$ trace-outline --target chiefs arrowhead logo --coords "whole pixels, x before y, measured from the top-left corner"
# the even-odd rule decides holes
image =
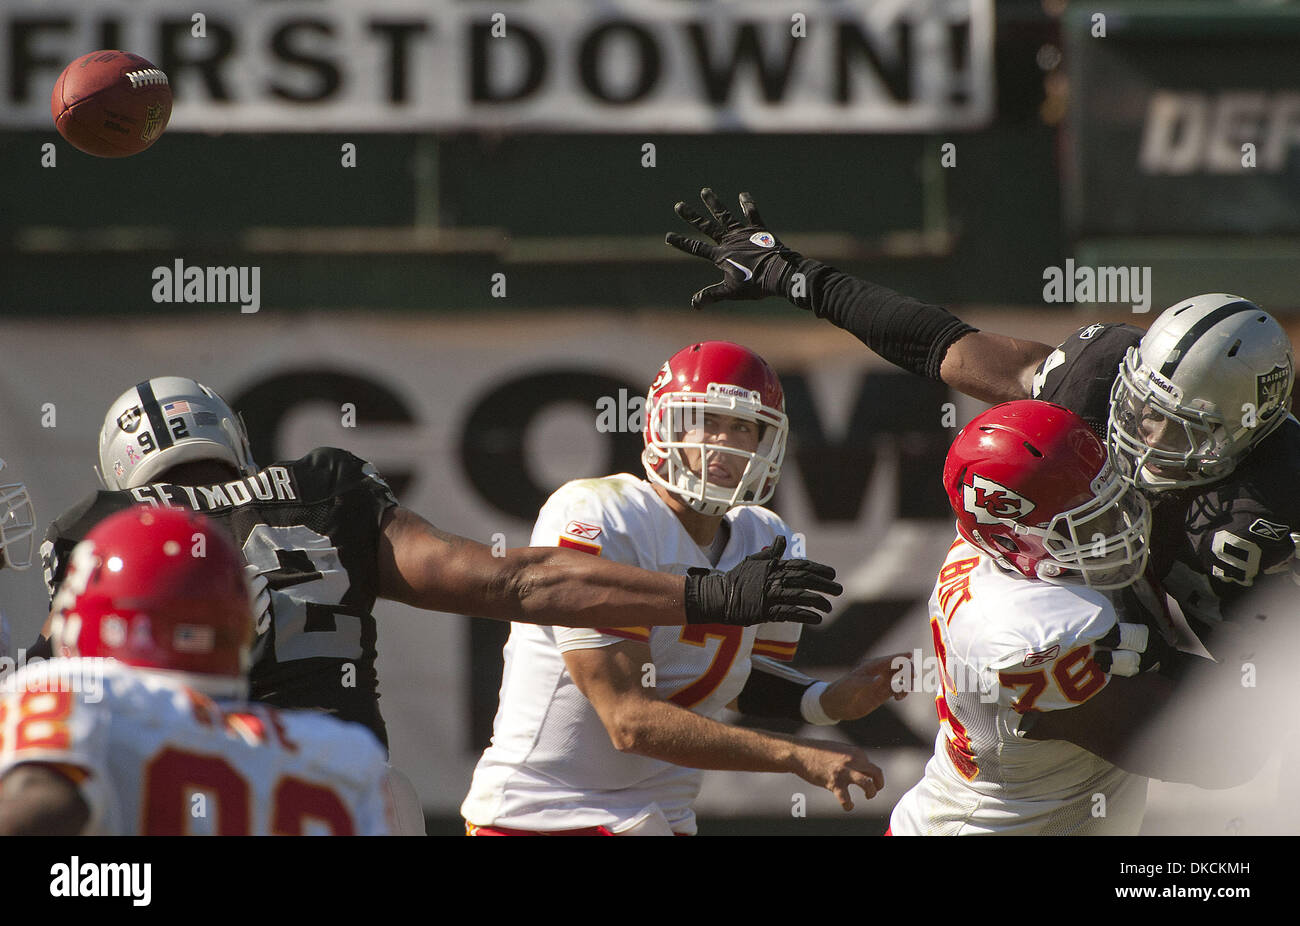
[[[977,523],[988,524],[1000,523],[1006,520],[1020,519],[1031,512],[1036,506],[1032,501],[997,483],[976,474],[972,474],[972,484],[963,485],[963,503],[966,510],[975,515]]]

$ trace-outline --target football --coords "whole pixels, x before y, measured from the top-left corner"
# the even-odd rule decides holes
[[[51,111],[57,130],[69,143],[85,153],[100,157],[122,157],[136,154],[150,147],[164,131],[171,113],[172,93],[166,74],[143,57],[119,50],[100,50],[81,56],[66,67],[54,85],[51,98]]]

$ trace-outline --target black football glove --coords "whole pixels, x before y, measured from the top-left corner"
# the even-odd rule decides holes
[[[710,260],[724,272],[724,280],[696,292],[691,299],[692,307],[698,309],[710,303],[728,299],[758,299],[770,296],[788,296],[791,281],[802,256],[783,245],[765,226],[750,195],[743,192],[738,196],[745,223],[736,220],[708,187],[699,194],[713,218],[702,217],[682,201],[675,205],[676,213],[714,241],[714,245],[673,232],[668,233],[665,240],[670,245],[689,254]]]
[[[784,536],[778,536],[769,548],[750,556],[726,573],[697,567],[688,570],[685,592],[685,607],[688,624],[718,624],[741,626],[773,621],[786,621],[810,624],[821,623],[821,615],[816,612],[830,612],[832,603],[820,593],[838,596],[844,589],[834,581],[835,571],[829,566],[801,559],[780,560],[787,544]]]

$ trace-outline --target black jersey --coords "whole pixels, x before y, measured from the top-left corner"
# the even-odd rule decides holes
[[[102,518],[133,505],[188,507],[206,514],[230,531],[248,563],[268,578],[269,609],[258,615],[250,676],[250,698],[285,708],[312,708],[366,725],[387,746],[386,731],[377,703],[376,628],[372,612],[378,591],[378,557],[381,518],[398,503],[387,485],[369,464],[346,451],[320,447],[298,460],[273,464],[251,476],[216,485],[190,487],[160,483],[127,490],[96,492],[52,523],[42,551],[50,594],[63,578],[71,550]]]
[[[1300,532],[1300,422],[1289,416],[1280,427],[1252,449],[1228,478],[1204,488],[1188,502],[1186,524],[1191,560],[1202,564],[1210,576],[1211,586],[1227,606],[1262,575],[1286,570],[1296,549],[1294,535]]]
[[[1291,417],[1247,454],[1230,476],[1213,484],[1153,493],[1152,570],[1189,618],[1209,622],[1231,616],[1231,605],[1263,574],[1285,569],[1296,548],[1291,534],[1300,530],[1300,425]],[[1072,409],[1105,439],[1111,389],[1127,350],[1139,343],[1143,331],[1129,325],[1095,324],[1080,329],[1057,348],[1040,365],[1033,379],[1033,396]]]
[[[1035,372],[1031,397],[1054,403],[1070,409],[1083,418],[1100,438],[1105,442],[1111,393],[1121,362],[1129,349],[1139,344],[1144,331],[1133,326],[1114,324],[1093,324],[1080,329],[1048,355]]]

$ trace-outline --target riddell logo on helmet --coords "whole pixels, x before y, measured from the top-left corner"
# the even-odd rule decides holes
[[[993,481],[975,474],[970,485],[963,485],[963,502],[965,509],[975,515],[976,523],[995,524],[1011,519],[1018,519],[1030,513],[1037,506],[1032,501]]]
[[[1095,495],[1101,495],[1114,478],[1113,469],[1108,458],[1098,473],[1090,483],[1090,491]]]
[[[723,396],[737,398],[761,404],[761,398],[758,393],[740,386],[717,383],[708,383],[706,390],[706,396]]]
[[[1177,403],[1181,403],[1183,399],[1183,392],[1181,388],[1167,379],[1155,370],[1149,370],[1147,378],[1150,388],[1164,394]]]

